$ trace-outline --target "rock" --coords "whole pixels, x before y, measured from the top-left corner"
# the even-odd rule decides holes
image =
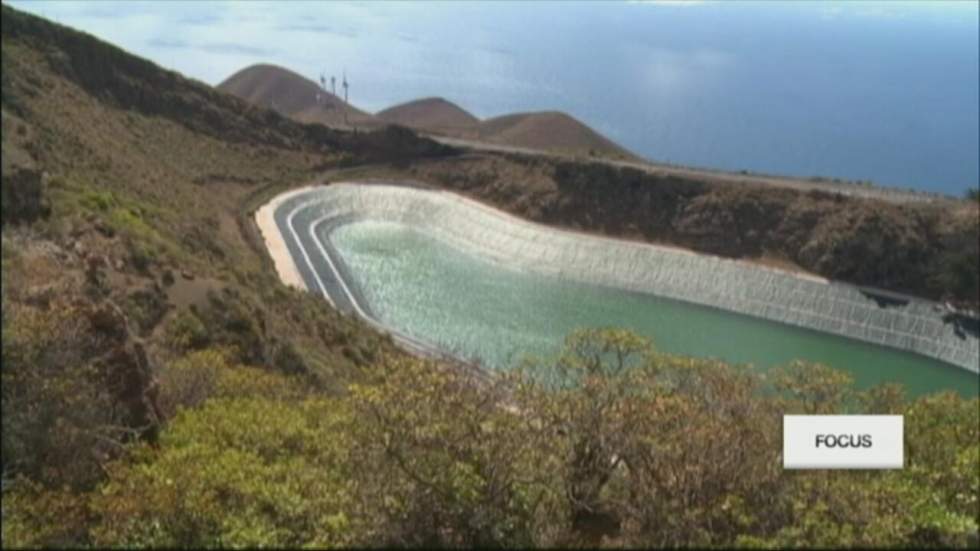
[[[15,167],[9,170],[4,170],[0,184],[0,223],[4,224],[11,223],[15,224],[30,223],[41,218],[46,218],[50,215],[51,209],[44,192],[44,186],[41,172],[33,168]]]
[[[120,343],[124,342],[129,336],[129,331],[127,321],[122,309],[111,301],[106,301],[89,310],[87,314],[88,320],[94,330],[100,333],[115,342]]]
[[[25,294],[24,302],[29,305],[44,309],[48,308],[52,300],[56,295],[56,289],[54,284],[47,284],[30,287]]]
[[[162,417],[158,402],[158,386],[152,376],[152,371],[142,343],[132,339],[128,339],[102,357],[98,362],[109,383],[109,390],[115,398],[124,408],[124,425],[136,431],[139,436],[151,442],[156,442]]]
[[[89,296],[94,299],[98,299],[108,294],[108,288],[106,276],[104,270],[109,264],[108,258],[104,255],[91,254],[85,258],[86,291]]]
[[[181,275],[184,279],[189,280],[193,280],[195,276],[194,275],[194,274],[187,270],[181,270]]]
[[[86,261],[87,269],[90,271],[100,270],[109,266],[109,261],[107,256],[103,255],[91,254],[86,257]]]
[[[112,239],[115,235],[115,230],[110,226],[100,219],[96,221],[94,226],[97,231],[104,236]]]
[[[153,370],[141,341],[130,334],[128,321],[121,308],[112,301],[105,300],[98,304],[82,303],[81,310],[95,332],[105,339],[98,341],[98,348],[109,350],[97,358],[94,363],[99,369],[115,402],[122,406],[122,424],[133,430],[136,435],[151,442],[156,442],[162,418],[157,400],[159,392],[158,386],[152,375]]]
[[[125,269],[125,261],[121,258],[117,258],[113,263],[115,270],[120,271],[121,271]]]

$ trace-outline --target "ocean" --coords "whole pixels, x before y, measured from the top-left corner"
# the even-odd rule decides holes
[[[852,2],[657,2],[559,2],[517,3],[291,3],[11,3],[17,7],[74,26],[199,80],[215,85],[249,63],[278,63],[318,81],[319,74],[348,76],[351,102],[370,112],[424,96],[442,96],[483,117],[533,110],[565,110],[637,154],[654,161],[727,170],[857,180],[960,196],[979,182],[978,3]]]

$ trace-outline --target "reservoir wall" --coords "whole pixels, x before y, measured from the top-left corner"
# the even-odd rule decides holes
[[[645,293],[716,308],[924,355],[979,373],[980,348],[975,321],[966,325],[936,302],[878,291],[754,264],[645,243],[614,239],[553,228],[520,219],[454,193],[401,185],[338,183],[294,191],[276,199],[275,220],[294,262],[312,290],[319,286],[325,294],[338,294],[338,285],[311,284],[313,257],[327,255],[329,232],[315,230],[362,219],[381,220],[406,224],[457,249],[496,262],[505,267],[563,279]]]

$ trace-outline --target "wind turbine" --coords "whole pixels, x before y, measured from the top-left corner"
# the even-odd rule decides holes
[[[342,85],[344,89],[344,104],[345,102],[344,115],[345,125],[349,124],[348,119],[348,113],[349,109],[348,102],[348,88],[349,84],[346,78],[346,68],[343,71],[343,78]]]
[[[346,78],[346,70],[344,70],[343,75],[343,80],[342,85],[344,89],[344,97],[345,105],[348,101],[348,86],[349,86],[348,82]]]

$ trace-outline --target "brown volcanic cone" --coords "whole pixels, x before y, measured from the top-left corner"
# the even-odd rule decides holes
[[[580,154],[592,154],[638,160],[637,156],[608,139],[568,114],[556,111],[547,111],[506,115],[485,120],[480,125],[478,131],[480,140],[502,145]]]
[[[481,121],[457,105],[442,98],[432,97],[412,101],[394,106],[376,113],[376,117],[386,122],[434,132],[440,132],[455,135],[469,131],[470,135]]]
[[[335,95],[321,90],[317,83],[285,68],[267,64],[255,64],[239,71],[217,86],[218,89],[230,93],[257,105],[276,109],[283,114],[304,122],[319,122],[330,126],[345,125],[345,111],[350,124],[371,124],[376,122],[373,116],[350,105],[345,105],[343,100]],[[320,99],[319,104],[316,100],[319,93]]]

